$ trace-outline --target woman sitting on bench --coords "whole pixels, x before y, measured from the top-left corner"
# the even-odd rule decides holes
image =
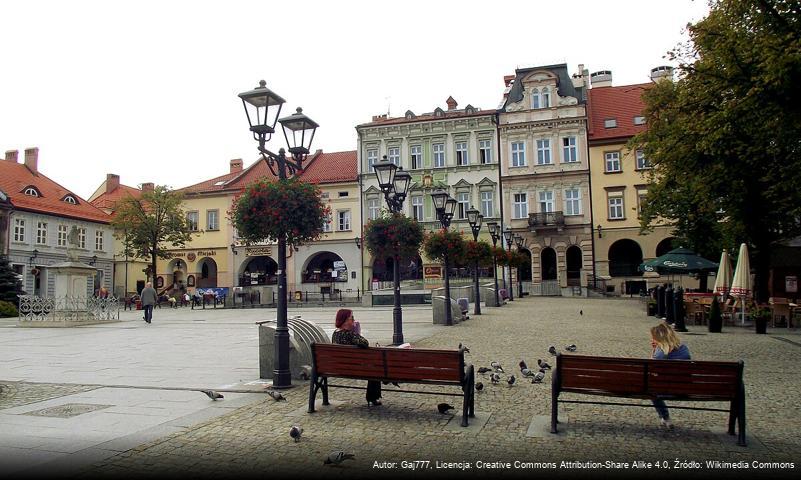
[[[354,325],[355,321],[352,310],[348,309],[340,309],[337,313],[335,321],[336,329],[332,335],[332,343],[348,345],[356,345],[361,348],[365,348],[369,347],[369,341],[360,335],[360,329],[356,327],[358,324]],[[366,397],[369,406],[378,406],[382,404],[380,400],[381,396],[381,383],[378,381],[368,381]]]
[[[663,322],[651,328],[652,359],[683,360],[691,360],[690,352],[687,346],[683,344],[672,328],[666,323]],[[669,417],[669,411],[663,399],[655,399],[653,403],[660,418],[662,425],[667,428],[673,429],[673,425]]]

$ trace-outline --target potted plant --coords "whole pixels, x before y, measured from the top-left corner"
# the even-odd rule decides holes
[[[751,311],[751,316],[754,321],[757,334],[766,334],[767,324],[771,316],[771,310],[767,308],[763,307],[758,307]]]
[[[713,296],[712,302],[710,306],[710,310],[708,324],[708,329],[710,333],[721,333],[722,329],[722,314],[719,302],[718,301],[717,296]]]

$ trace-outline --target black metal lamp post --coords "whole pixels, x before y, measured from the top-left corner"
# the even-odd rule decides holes
[[[281,180],[285,180],[300,170],[309,153],[315,132],[319,125],[302,113],[302,108],[297,108],[296,113],[278,120],[284,99],[267,88],[263,79],[255,89],[239,94],[246,112],[251,132],[259,145],[258,149],[273,174]],[[275,343],[273,388],[291,388],[291,373],[289,367],[289,335],[287,319],[286,241],[283,235],[278,241],[278,298]],[[285,148],[280,148],[277,154],[266,149],[265,145],[275,131],[276,120],[281,124],[291,158],[287,158]]]
[[[514,236],[515,242],[519,253],[522,249],[526,247],[526,240],[519,234]],[[517,267],[518,271],[518,298],[522,298],[523,294],[523,289],[520,272],[520,267]]]
[[[457,202],[452,198],[444,190],[438,189],[431,194],[438,220],[439,220],[443,230],[447,230],[451,223]],[[445,298],[445,303],[446,325],[451,326],[453,323],[452,319],[450,285],[449,282],[449,256],[446,251],[444,259]]]
[[[508,225],[503,232],[503,236],[506,242],[508,250],[511,253],[513,238],[513,234]],[[512,279],[512,268],[510,264],[509,269],[509,287],[508,291],[509,297],[509,301],[514,301],[513,293],[514,287]]]
[[[374,164],[374,170],[380,189],[384,195],[385,201],[391,213],[400,213],[411,183],[411,175],[400,167],[389,161],[385,154],[382,161]],[[397,249],[393,256],[394,305],[393,312],[393,345],[400,345],[404,343],[402,324],[402,312],[400,290],[400,258]]]
[[[473,207],[466,212],[473,236],[475,242],[477,242],[479,233],[482,225],[483,217],[478,210]],[[474,300],[475,304],[474,309],[474,315],[481,315],[479,284],[479,262],[476,258],[474,274],[474,287],[475,291]]]
[[[493,248],[495,248],[500,237],[499,227],[497,222],[488,222],[487,226],[493,243]],[[495,305],[500,307],[499,288],[497,273],[497,267],[495,255],[494,251],[492,255],[493,263],[493,274],[495,286]]]

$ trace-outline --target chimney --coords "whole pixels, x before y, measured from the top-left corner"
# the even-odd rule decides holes
[[[573,74],[571,79],[573,84],[574,88],[583,88],[587,86],[587,80],[583,73],[585,69],[583,64],[578,64],[577,73]]]
[[[241,158],[239,159],[234,159],[230,160],[229,164],[230,166],[230,172],[228,173],[241,172],[243,169],[243,162]]]
[[[28,169],[33,173],[38,173],[38,154],[39,150],[37,146],[32,148],[25,149],[25,164]]]
[[[119,175],[108,173],[106,180],[106,186],[105,193],[111,193],[119,187],[120,183],[120,179]]]
[[[612,71],[606,70],[594,72],[590,76],[591,84],[592,88],[605,87],[612,87]]]
[[[387,114],[384,114],[380,115],[376,115],[372,116],[372,122],[375,122],[388,119],[387,118]]]
[[[144,192],[150,192],[154,191],[154,183],[150,182],[146,183],[142,183],[141,187],[141,191]]]
[[[446,102],[449,112],[451,110],[455,110],[458,104],[452,96],[449,96]]]
[[[673,67],[669,66],[658,66],[651,69],[650,73],[650,77],[653,82],[655,82],[661,79],[673,80]]]
[[[17,150],[9,150],[5,152],[5,160],[10,162],[17,163],[18,161],[18,155],[19,151]]]
[[[512,85],[514,78],[515,80],[516,75],[506,75],[503,77],[504,81],[505,87],[508,87]]]

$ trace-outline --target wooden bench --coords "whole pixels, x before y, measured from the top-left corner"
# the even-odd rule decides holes
[[[626,403],[560,400],[559,395],[564,392],[592,395],[653,400],[659,398],[666,400],[697,401],[730,401],[729,409],[670,406],[674,409],[720,411],[729,413],[728,434],[734,435],[735,419],[738,425],[738,445],[746,447],[745,430],[745,393],[743,381],[743,362],[727,362],[680,360],[664,360],[566,355],[559,353],[557,357],[556,365],[552,380],[551,433],[557,433],[557,416],[558,402],[649,407],[653,409],[653,405]]]
[[[342,388],[365,389],[361,387],[342,385],[328,385],[328,378],[333,377],[387,382],[448,385],[459,386],[463,393],[438,392],[392,389],[399,392],[457,396],[463,397],[463,405],[461,426],[468,427],[468,417],[474,417],[474,390],[475,378],[473,365],[465,366],[463,350],[402,349],[389,347],[377,347],[361,348],[350,345],[312,343],[312,371],[310,381],[309,404],[308,413],[315,412],[315,401],[318,390],[322,391],[323,405],[329,405],[328,396],[328,388]]]

